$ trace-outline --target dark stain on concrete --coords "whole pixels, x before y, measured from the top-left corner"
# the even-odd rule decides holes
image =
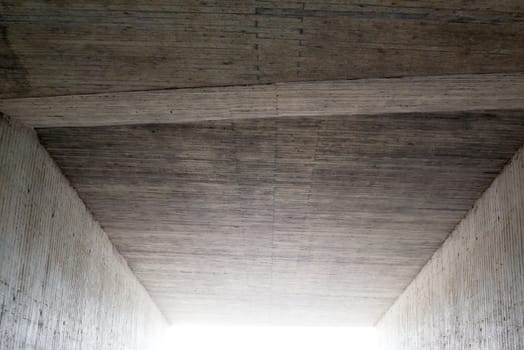
[[[3,97],[9,97],[29,94],[30,86],[28,79],[28,73],[13,49],[9,40],[8,30],[2,17],[0,14],[0,95]],[[2,2],[1,9],[5,13],[7,8],[6,4]]]
[[[309,17],[349,17],[359,19],[373,19],[396,20],[404,20],[427,21],[449,23],[476,24],[488,24],[492,25],[501,24],[509,24],[522,23],[521,19],[505,19],[501,18],[489,20],[485,20],[466,16],[451,16],[437,15],[429,13],[415,13],[393,12],[361,11],[354,11],[312,10],[297,8],[256,8],[256,14],[260,15],[280,17],[292,17],[296,18]]]

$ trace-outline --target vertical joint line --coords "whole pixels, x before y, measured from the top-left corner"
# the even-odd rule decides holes
[[[256,18],[254,23],[255,29],[255,34],[256,42],[254,48],[255,46],[256,54],[256,61],[257,63],[255,67],[256,71],[256,80],[259,81],[260,79],[260,65],[259,60],[260,62],[259,47],[259,40],[258,25],[258,21]]]

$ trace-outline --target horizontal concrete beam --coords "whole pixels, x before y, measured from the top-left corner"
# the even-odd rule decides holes
[[[208,120],[262,118],[300,116],[320,116],[424,112],[448,112],[482,110],[524,109],[524,73],[511,74],[489,74],[434,76],[398,78],[284,83],[264,85],[156,90],[152,91],[127,92],[0,100],[0,111],[31,126],[40,128],[49,127],[122,125],[131,124],[194,122]]]

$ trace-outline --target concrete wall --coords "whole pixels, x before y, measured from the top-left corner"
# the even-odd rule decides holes
[[[0,118],[0,350],[19,349],[112,349],[141,350],[150,349],[166,326],[165,320],[145,290],[139,283],[100,227],[93,219],[75,192],[39,143],[33,130],[18,127],[5,118]]]
[[[454,231],[397,301],[379,322],[378,327],[382,349],[392,350],[487,349],[493,350],[512,349],[524,350],[524,150],[520,149],[513,160],[496,179]]]

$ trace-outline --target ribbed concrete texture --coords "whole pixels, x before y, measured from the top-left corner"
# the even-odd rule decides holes
[[[371,326],[383,315],[524,142],[524,120],[522,111],[491,111],[466,113],[400,114],[210,121],[197,123],[38,129],[40,140],[55,160],[166,316],[175,323],[285,324],[292,325],[348,325]]]
[[[382,350],[392,350],[487,349],[491,350],[524,349],[524,148],[515,155],[513,160],[496,179],[433,257],[378,324]]]
[[[0,116],[0,349],[110,349],[143,350],[152,348],[152,341],[156,341],[167,324],[143,287],[139,284],[123,259],[114,248],[106,235],[92,218],[77,195],[43,148],[39,145],[35,132],[15,125]]]

